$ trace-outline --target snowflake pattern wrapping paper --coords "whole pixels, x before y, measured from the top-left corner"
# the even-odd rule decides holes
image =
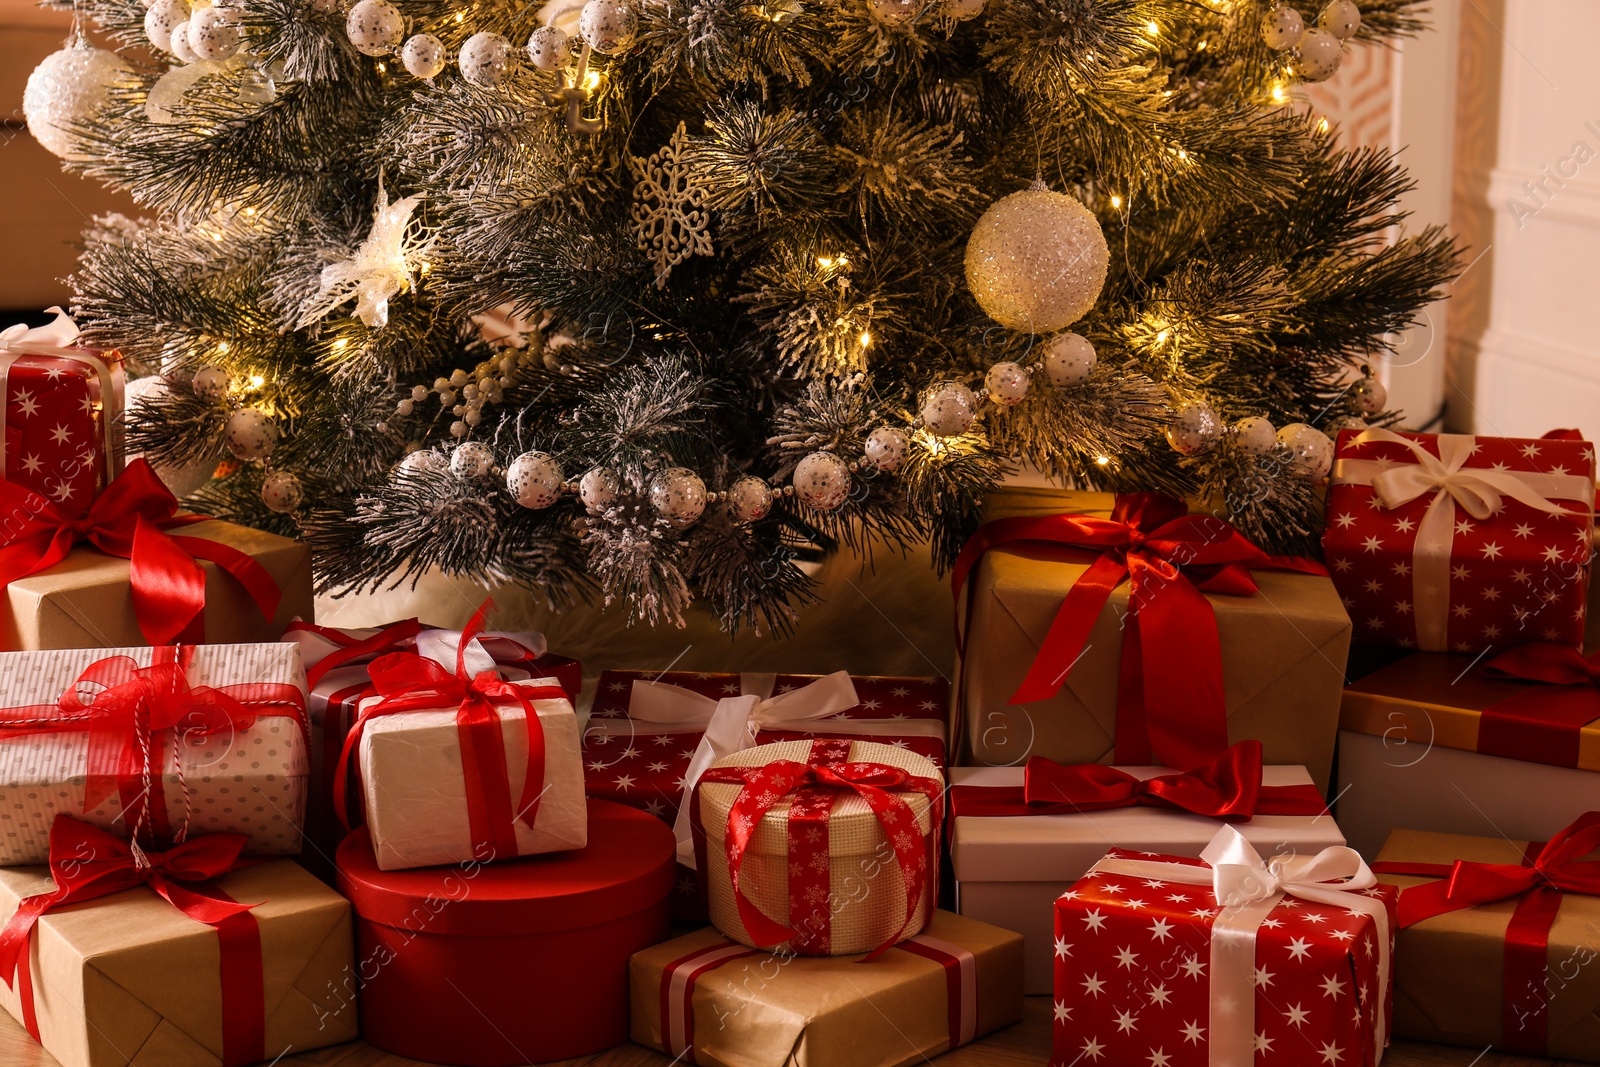
[[[1406,434],[1376,429],[1341,433],[1327,504],[1327,524],[1323,545],[1328,568],[1351,617],[1355,641],[1448,652],[1500,651],[1532,640],[1581,645],[1591,564],[1595,468],[1594,446],[1586,441]]]
[[[1267,914],[1255,932],[1253,965],[1245,959],[1241,983],[1219,989],[1214,972],[1219,939],[1229,937],[1218,920],[1220,909],[1203,861],[1114,849],[1055,903],[1055,978],[1052,1067],[1205,1067],[1259,1063],[1289,1067],[1373,1067],[1382,1052],[1392,996],[1384,966],[1392,956],[1397,890],[1385,884],[1350,893],[1387,917],[1386,930],[1360,910],[1285,896]],[[1218,1057],[1212,1041],[1222,1014],[1235,1013],[1253,1009],[1241,1057]],[[1117,869],[1150,862],[1197,868],[1206,885],[1113,872]]]
[[[693,255],[713,255],[703,188],[691,184],[690,170],[682,160],[688,145],[686,127],[681,121],[668,143],[648,158],[629,157],[630,167],[636,178],[632,216],[640,250],[646,252],[655,268],[656,288],[664,288],[673,268]]]

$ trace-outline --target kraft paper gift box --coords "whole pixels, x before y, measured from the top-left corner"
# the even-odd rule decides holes
[[[970,571],[956,609],[965,629],[959,681],[959,762],[1011,766],[1037,754],[1065,764],[1116,762],[1120,659],[1130,588],[1126,581],[1116,587],[1087,637],[1087,650],[1074,662],[1055,696],[1029,703],[1011,704],[1068,594],[1101,555],[1083,548],[1025,546],[990,548]],[[1249,571],[1260,590],[1254,595],[1205,595],[1215,617],[1220,648],[1227,741],[1261,740],[1267,764],[1304,765],[1319,788],[1325,788],[1331,771],[1344,669],[1350,641],[1350,621],[1328,577],[1267,568]],[[1110,494],[1006,489],[993,498],[987,521],[1070,513],[1109,518],[1115,498]],[[1162,653],[1146,646],[1146,659]],[[1123,763],[1151,762],[1123,756]]]
[[[1172,807],[1140,805],[1074,812],[1049,804],[1028,804],[1024,798],[1024,768],[955,768],[950,770],[950,851],[959,913],[1019,932],[1025,938],[1025,989],[1028,995],[1050,993],[1053,981],[1053,919],[1055,899],[1089,870],[1111,847],[1197,858],[1221,826],[1221,820]],[[1270,766],[1259,769],[1264,800],[1253,817],[1232,823],[1262,855],[1308,855],[1346,842],[1303,767]],[[1141,781],[1174,773],[1157,767],[1116,768]]]
[[[259,934],[259,1003],[237,1001],[225,1010],[221,975],[222,953],[218,930],[185,914],[144,885],[49,912],[38,920],[26,947],[37,1035],[46,1050],[65,1067],[122,1067],[125,1063],[166,1067],[226,1067],[353,1040],[358,1034],[350,904],[291,861],[272,861],[237,870],[210,882],[210,889],[249,905]],[[0,868],[0,924],[11,919],[21,899],[53,889],[49,867]],[[224,1056],[225,1011],[259,1011],[260,1041],[229,1062]],[[0,987],[0,1006],[20,1021],[25,1019],[20,980]],[[235,1013],[226,1025],[249,1032],[253,1025]]]
[[[309,766],[305,728],[305,685],[298,650],[290,645],[266,644],[44,651],[0,653],[0,866],[46,861],[51,827],[58,814],[73,815],[125,838],[140,824],[142,843],[159,845],[180,831],[244,833],[252,854],[291,854],[299,852]],[[144,733],[115,713],[122,695],[145,700],[149,716],[163,711],[155,697],[169,696],[176,726]],[[199,704],[192,693],[218,689],[221,703]],[[91,736],[98,759],[91,765]],[[62,700],[76,692],[82,701]]]
[[[1569,855],[1547,863],[1543,877],[1530,870],[1545,842],[1397,830],[1390,835],[1375,866],[1383,880],[1402,887],[1396,962],[1394,1031],[1397,1037],[1483,1049],[1489,1046],[1555,1059],[1600,1062],[1600,895],[1600,853],[1593,851],[1600,837],[1592,811],[1567,838]],[[1434,915],[1410,894],[1438,894],[1458,863],[1496,865],[1501,873],[1493,878],[1507,892],[1503,898]],[[1580,891],[1561,891],[1548,885],[1576,888],[1569,876],[1588,886]],[[1523,882],[1505,872],[1520,868],[1530,876]],[[1427,875],[1404,873],[1421,868],[1433,872]],[[1463,895],[1469,887],[1457,876]]]
[[[708,928],[636,953],[631,960],[632,1040],[705,1067],[895,1067],[926,1062],[929,1058],[1021,1019],[1023,1007],[1021,937],[1009,931],[940,910],[923,933],[864,963],[857,957],[796,957],[748,948]]]

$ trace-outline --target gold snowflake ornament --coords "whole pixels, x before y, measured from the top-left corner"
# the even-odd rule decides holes
[[[656,269],[655,280],[657,288],[663,288],[673,268],[691,256],[712,254],[704,189],[691,183],[690,172],[682,158],[687,146],[686,126],[681,121],[668,143],[647,159],[630,156],[630,166],[637,178],[631,215],[638,241],[638,248],[648,254]]]

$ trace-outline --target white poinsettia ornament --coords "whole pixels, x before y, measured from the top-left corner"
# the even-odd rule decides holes
[[[423,197],[413,195],[390,204],[381,182],[373,223],[368,235],[351,257],[323,268],[318,292],[308,305],[299,324],[301,328],[321,320],[353,296],[357,298],[356,316],[370,328],[380,328],[387,323],[391,298],[415,286],[415,275],[422,269],[433,241],[412,217]]]

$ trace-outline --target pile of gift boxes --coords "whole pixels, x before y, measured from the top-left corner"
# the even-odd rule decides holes
[[[0,792],[0,1004],[64,1064],[244,1065],[357,1038],[419,1061],[482,1066],[578,1058],[630,1040],[695,1064],[891,1067],[938,1054],[1021,1019],[1027,993],[1048,997],[1054,1064],[1376,1064],[1394,1037],[1600,1061],[1600,657],[1584,647],[1595,495],[1593,446],[1567,433],[1532,441],[1346,430],[1329,486],[1321,560],[1269,556],[1220,519],[1159,495],[1015,492],[1000,495],[953,569],[961,652],[957,678],[904,678],[609,670],[589,675],[535,634],[490,631],[489,603],[459,632],[406,621],[362,631],[314,625],[307,549],[292,541],[185,514],[144,462],[120,463],[114,427],[121,387],[115,358],[72,348],[60,329],[15,352],[0,385],[9,425],[0,470],[13,517],[1,537]],[[36,396],[51,397],[69,440],[29,422]]]

